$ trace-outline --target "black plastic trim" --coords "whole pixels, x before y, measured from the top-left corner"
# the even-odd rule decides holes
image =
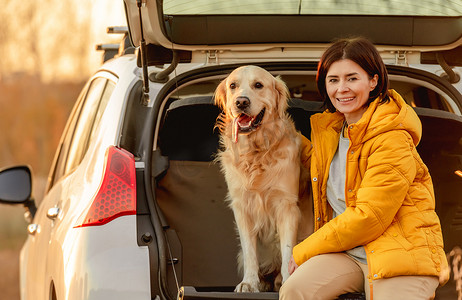
[[[409,67],[397,66],[387,65],[387,69],[389,74],[394,75],[400,75],[415,79],[421,80],[428,83],[438,87],[455,101],[459,109],[462,111],[462,94],[449,82],[443,78],[429,72]]]
[[[179,300],[185,300],[216,299],[220,299],[224,300],[231,299],[251,300],[258,299],[278,299],[278,293],[274,292],[250,293],[221,292],[207,291],[197,291],[196,288],[189,286],[185,286],[181,288]]]
[[[458,47],[450,50],[430,52],[422,52],[421,57],[421,63],[424,64],[438,64],[437,55],[437,53],[440,53],[444,58],[447,64],[451,66],[462,66],[462,46]]]

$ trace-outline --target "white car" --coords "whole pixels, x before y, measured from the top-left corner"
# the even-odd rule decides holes
[[[213,128],[220,109],[213,104],[212,95],[217,85],[231,70],[241,65],[256,64],[281,77],[289,87],[292,99],[288,110],[301,133],[310,137],[309,116],[322,110],[315,83],[316,67],[322,52],[334,38],[355,35],[367,36],[376,44],[388,68],[391,84],[415,109],[423,122],[423,138],[418,148],[432,175],[436,194],[436,209],[441,219],[446,252],[462,245],[462,67],[462,2],[429,0],[415,4],[414,0],[386,1],[358,0],[353,3],[346,1],[245,1],[125,0],[130,39],[136,50],[121,47],[118,55],[104,64],[90,79],[79,97],[71,114],[55,156],[43,201],[36,209],[31,193],[31,172],[27,166],[11,167],[0,171],[0,202],[26,205],[30,215],[29,235],[20,255],[20,291],[22,300],[209,299],[278,299],[277,293],[233,293],[234,286],[241,280],[236,267],[237,240],[232,213],[225,203],[226,185],[218,167],[213,161],[218,145],[218,134]],[[437,299],[452,299],[457,295],[452,277],[447,285],[437,290]],[[349,294],[340,299],[365,299],[361,294]]]

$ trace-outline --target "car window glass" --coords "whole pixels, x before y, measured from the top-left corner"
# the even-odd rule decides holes
[[[109,80],[108,80],[102,95],[101,100],[99,104],[93,124],[89,140],[92,140],[94,136],[96,129],[97,129],[104,111],[115,87],[115,83]]]
[[[394,1],[362,0],[355,0],[353,4],[351,1],[301,0],[272,1],[270,6],[266,0],[228,1],[192,0],[165,0],[163,3],[163,10],[164,14],[173,15],[220,15],[239,14],[282,15],[286,14],[295,15],[389,15],[416,16],[458,16],[462,15],[462,4],[458,1],[444,1],[444,5],[441,4],[442,0],[427,0],[423,1],[407,0]]]
[[[64,174],[64,170],[66,159],[70,144],[78,117],[82,108],[82,105],[90,85],[91,84],[87,83],[80,94],[72,111],[63,134],[62,140],[58,150],[57,149],[58,153],[55,159],[53,171],[50,175],[49,182],[48,191]]]
[[[91,84],[87,94],[78,118],[73,135],[71,140],[64,172],[65,174],[67,173],[79,164],[85,153],[87,146],[88,140],[100,100],[106,85],[106,78],[96,78]]]
[[[112,93],[115,87],[115,82],[102,78],[97,78],[86,85],[80,94],[75,107],[71,113],[69,120],[63,135],[63,140],[59,147],[58,152],[49,181],[47,191],[64,175],[74,168],[80,162],[88,147],[88,143],[93,137]],[[88,136],[89,131],[91,127],[91,132]]]

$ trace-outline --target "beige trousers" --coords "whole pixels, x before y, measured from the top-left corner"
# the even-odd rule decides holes
[[[435,291],[439,284],[438,277],[434,276],[399,276],[391,278],[374,280],[372,284],[372,293],[367,279],[368,271],[367,265],[359,262],[344,253],[332,253],[313,257],[301,265],[297,269],[282,286],[279,293],[279,299],[292,300],[303,299],[324,300],[335,299],[342,294],[356,292],[365,292],[367,300],[397,300],[401,299],[406,300],[424,300],[433,299]]]

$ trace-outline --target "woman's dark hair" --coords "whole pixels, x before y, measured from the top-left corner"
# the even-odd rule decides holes
[[[344,59],[349,59],[357,64],[372,78],[376,73],[378,76],[378,83],[374,90],[370,92],[368,100],[364,106],[367,106],[380,95],[382,97],[379,103],[384,103],[389,101],[388,92],[388,74],[384,63],[380,55],[375,47],[368,39],[362,37],[352,38],[340,39],[336,41],[324,52],[318,65],[316,80],[318,90],[324,100],[324,106],[331,112],[337,111],[330,100],[326,90],[326,78],[328,70],[334,62]]]

